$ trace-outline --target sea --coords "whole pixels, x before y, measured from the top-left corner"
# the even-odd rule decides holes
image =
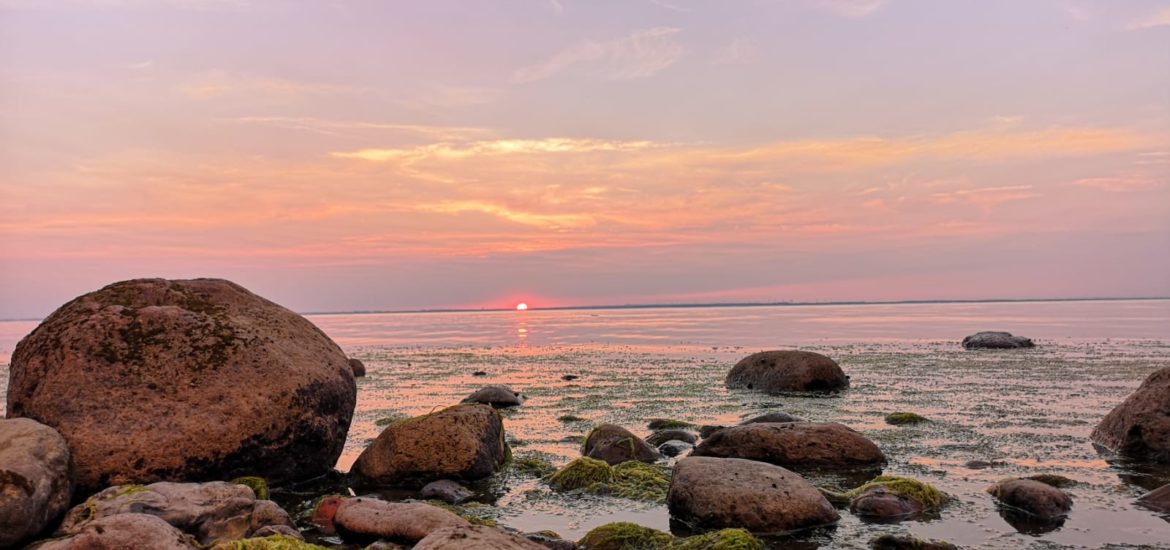
[[[345,471],[389,419],[424,414],[455,403],[484,385],[505,384],[527,396],[523,406],[504,412],[507,437],[515,455],[543,458],[559,466],[580,455],[580,439],[596,423],[617,423],[644,437],[651,418],[670,418],[702,425],[728,425],[766,412],[783,411],[812,420],[844,423],[877,442],[889,459],[885,474],[911,476],[931,483],[952,497],[939,516],[894,524],[868,524],[844,511],[837,527],[767,541],[772,548],[866,548],[869,540],[882,533],[906,533],[978,548],[1170,548],[1170,519],[1134,504],[1135,497],[1170,481],[1170,468],[1131,463],[1093,446],[1088,437],[1096,423],[1155,370],[1170,366],[1170,299],[1133,300],[653,307],[544,310],[318,314],[306,315],[350,355],[366,363],[368,375],[359,379],[356,415],[338,469]],[[572,540],[610,521],[629,521],[668,531],[672,526],[665,505],[604,496],[554,493],[536,479],[505,479],[480,495],[479,511],[503,525],[526,531],[550,529]],[[723,387],[725,373],[743,356],[767,349],[803,349],[834,357],[851,377],[851,389],[836,397],[774,396]],[[1060,525],[1040,528],[1010,524],[985,489],[1001,478],[1058,473],[1077,482],[1066,490],[1075,501],[1070,517]],[[982,330],[1003,330],[1034,339],[1036,349],[976,352],[961,348],[962,337]],[[0,408],[4,407],[9,359],[16,344],[38,321],[0,321]],[[904,411],[922,414],[931,422],[913,426],[888,426],[885,414]],[[810,473],[809,480],[828,489],[845,490],[858,481]],[[987,461],[992,467],[971,469],[969,461]]]

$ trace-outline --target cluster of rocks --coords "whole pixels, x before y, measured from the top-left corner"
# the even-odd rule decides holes
[[[783,534],[834,525],[844,509],[866,521],[901,521],[935,517],[947,503],[946,493],[912,477],[881,476],[887,458],[876,444],[847,426],[774,412],[730,426],[702,426],[662,419],[652,420],[645,439],[616,424],[596,425],[583,440],[579,458],[558,469],[538,459],[512,457],[499,409],[521,406],[525,396],[505,386],[487,386],[455,405],[424,415],[390,422],[358,458],[338,494],[322,498],[295,518],[268,496],[268,488],[329,476],[344,444],[356,402],[356,381],[367,370],[307,320],[228,281],[143,279],[114,284],[66,303],[19,343],[11,360],[7,415],[0,428],[0,548],[30,547],[47,550],[144,547],[173,549],[315,549],[304,535],[331,536],[370,548],[461,549],[661,548],[666,549],[763,548],[754,534]],[[699,535],[683,538],[625,522],[601,526],[574,542],[550,532],[520,533],[468,513],[460,505],[476,496],[465,484],[493,477],[505,469],[538,478],[552,491],[593,493],[666,504],[672,519]],[[1143,460],[1170,462],[1170,369],[1162,369],[1099,424],[1092,439],[1104,447]],[[832,358],[805,351],[767,351],[745,357],[726,375],[727,388],[766,392],[837,395],[849,388],[849,378]],[[1010,479],[988,488],[1007,520],[1024,532],[1042,532],[1068,515],[1073,501],[1048,479]],[[836,492],[813,486],[802,472],[863,472],[868,481],[850,491]],[[964,339],[964,347],[1031,347],[1004,333],[983,333]],[[885,536],[871,542],[874,548],[951,548],[947,543]],[[353,494],[351,488],[399,488],[423,500],[396,502]],[[1140,500],[1154,510],[1170,509],[1170,491],[1165,486]],[[898,425],[928,421],[910,413],[894,413],[886,421]]]

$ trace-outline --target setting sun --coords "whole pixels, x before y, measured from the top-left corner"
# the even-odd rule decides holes
[[[528,305],[525,303],[521,302],[516,305],[515,309],[518,311],[523,311],[528,309]]]

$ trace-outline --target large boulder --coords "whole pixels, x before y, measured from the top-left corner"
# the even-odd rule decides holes
[[[214,279],[177,280],[143,279],[116,283],[71,301],[58,309],[17,345],[11,359],[6,415],[31,418],[58,429],[73,452],[76,485],[86,493],[114,484],[225,479],[260,471],[274,482],[317,476],[333,467],[342,450],[356,402],[356,387],[346,356],[334,342],[308,320],[229,281]]]
[[[1013,335],[1007,332],[988,331],[984,331],[965,337],[962,342],[962,346],[967,349],[1010,349],[1033,348],[1034,344],[1031,339]]]
[[[468,526],[468,522],[454,513],[432,505],[416,502],[388,502],[370,498],[359,498],[344,499],[338,507],[333,518],[333,523],[338,533],[348,540],[368,542],[379,539],[403,540],[413,542],[419,541],[440,528]]]
[[[412,550],[463,550],[468,549],[491,550],[546,550],[545,546],[519,535],[508,533],[494,527],[475,525],[446,527],[433,531],[414,546]]]
[[[778,534],[837,523],[839,514],[818,489],[799,475],[781,467],[750,460],[701,457],[688,457],[676,463],[668,495],[668,507],[672,517],[695,529],[709,529],[735,527],[758,533]]]
[[[723,458],[739,458],[760,461],[787,467],[880,467],[887,459],[874,443],[859,433],[841,424],[813,422],[793,422],[789,423],[756,423],[730,427],[715,432],[701,442],[692,452],[692,456],[707,456]]]
[[[370,446],[363,451],[353,466],[352,472],[361,479],[381,485],[394,486],[420,486],[431,481],[446,479],[469,481],[488,477],[504,465],[507,452],[502,417],[492,406],[476,404],[463,404],[389,425]]]
[[[247,486],[225,482],[188,483],[158,482],[150,485],[126,485],[110,487],[94,495],[68,512],[55,534],[59,536],[80,534],[96,522],[121,514],[139,513],[157,516],[174,527],[194,537],[200,544],[207,545],[250,537],[270,527],[296,527],[287,513],[272,501],[257,500],[252,489]]]
[[[739,361],[729,372],[725,381],[726,387],[734,389],[740,388],[760,391],[772,394],[791,392],[833,393],[848,388],[849,380],[837,363],[828,357],[814,352],[785,350],[757,352]]]
[[[1170,367],[1165,367],[1149,375],[1137,390],[1105,416],[1092,433],[1091,437],[1094,442],[1120,454],[1141,460],[1160,462],[1170,462]]]
[[[153,550],[197,550],[198,546],[194,545],[185,534],[157,516],[140,513],[124,513],[105,517],[87,524],[74,535],[52,539],[32,546],[27,550],[97,550],[141,548],[149,548]]]
[[[650,463],[655,462],[663,458],[659,452],[640,438],[624,428],[611,424],[603,424],[594,428],[587,436],[582,449],[582,455],[604,461],[611,465],[616,465],[630,460]]]
[[[64,438],[54,429],[29,419],[0,419],[0,548],[12,547],[39,533],[68,508],[72,493],[70,477],[70,454]]]

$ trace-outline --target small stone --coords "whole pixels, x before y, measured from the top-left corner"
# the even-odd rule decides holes
[[[523,396],[519,393],[506,386],[497,385],[495,386],[488,386],[474,392],[462,401],[464,403],[476,403],[490,405],[496,408],[504,408],[520,406],[524,400]]]
[[[361,360],[354,358],[349,358],[348,363],[350,367],[355,378],[360,377],[364,377],[366,374],[366,368],[364,364]]]
[[[438,500],[451,504],[459,504],[471,498],[475,493],[456,482],[449,480],[439,480],[427,484],[420,490],[420,498]]]
[[[684,441],[673,440],[662,443],[658,448],[659,452],[668,457],[676,457],[693,449],[693,445]]]

